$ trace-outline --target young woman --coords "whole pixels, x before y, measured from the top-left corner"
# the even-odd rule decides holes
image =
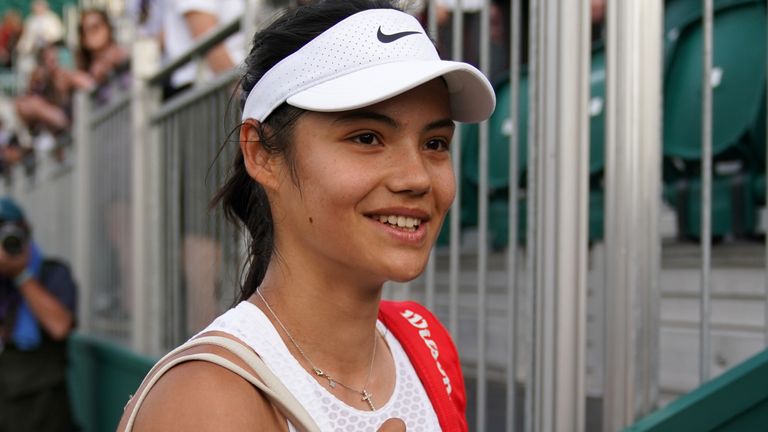
[[[495,103],[492,87],[481,73],[467,64],[442,61],[418,21],[385,0],[310,3],[287,13],[255,36],[242,81],[244,100],[239,152],[230,177],[215,199],[250,232],[250,264],[238,305],[215,320],[199,337],[221,335],[255,352],[323,431],[434,430],[465,430],[463,384],[455,348],[445,330],[429,312],[414,303],[381,302],[384,281],[411,281],[421,273],[455,194],[455,181],[449,149],[456,121],[477,122],[489,118]],[[202,361],[187,361],[168,370],[153,386],[145,383],[127,407],[119,430],[157,431],[186,430],[208,431],[296,430],[283,407],[230,370]],[[184,354],[217,354],[247,369],[248,365],[225,349],[204,344],[184,350]]]
[[[82,11],[78,28],[79,38],[79,51],[77,57],[77,68],[88,75],[96,84],[101,84],[120,66],[124,65],[128,60],[128,52],[117,44],[114,38],[112,25],[106,12],[98,9],[90,9]]]

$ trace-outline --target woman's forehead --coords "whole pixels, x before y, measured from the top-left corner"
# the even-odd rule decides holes
[[[345,111],[325,113],[315,112],[309,112],[331,120],[335,123],[341,123],[359,120],[377,120],[397,126],[393,123],[401,123],[405,120],[411,120],[416,113],[419,119],[430,121],[446,119],[450,120],[451,116],[449,95],[447,87],[444,81],[438,78],[416,87],[396,96],[369,106]]]

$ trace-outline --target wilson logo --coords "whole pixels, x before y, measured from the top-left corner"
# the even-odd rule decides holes
[[[439,360],[439,350],[437,345],[432,338],[428,322],[421,315],[407,309],[400,314],[411,324],[411,325],[419,330],[419,334],[425,344],[429,349],[437,368],[440,373],[448,395],[450,396],[452,392],[452,388],[450,379],[444,370]]]

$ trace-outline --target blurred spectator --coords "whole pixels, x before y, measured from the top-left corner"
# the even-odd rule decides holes
[[[8,10],[4,16],[0,28],[0,67],[10,68],[13,67],[13,59],[17,44],[21,36],[23,27],[21,16],[16,10]]]
[[[15,101],[17,114],[30,130],[34,134],[43,130],[56,134],[66,131],[70,125],[71,117],[72,91],[77,88],[92,88],[93,80],[85,74],[72,71],[61,67],[59,60],[59,53],[66,48],[57,45],[48,45],[38,52],[38,65],[32,73],[30,79],[27,94],[17,97]],[[42,145],[47,149],[53,146]]]
[[[161,39],[162,27],[162,13],[159,12],[164,10],[163,0],[129,0],[127,7],[128,13],[136,24],[137,34],[140,37],[148,37]]]
[[[115,42],[112,25],[105,10],[90,9],[82,12],[78,29],[79,33],[79,50],[77,58],[77,65],[78,69],[85,72],[98,84],[102,83],[120,66],[126,63],[129,57],[128,52]]]
[[[605,18],[606,8],[606,0],[591,0],[591,15],[593,23],[598,23],[602,22]]]
[[[22,55],[33,55],[38,49],[63,39],[64,33],[63,25],[60,18],[53,12],[49,9],[47,1],[43,0],[35,0],[32,4],[32,14],[28,17],[24,23],[24,30],[18,43],[17,48]]]
[[[11,143],[17,144],[18,140],[2,118],[0,118],[0,175],[8,175],[10,167],[21,161],[21,152],[14,152],[19,147],[15,144],[12,148]]]
[[[25,20],[22,34],[16,47],[16,71],[22,81],[26,82],[37,64],[37,55],[40,49],[48,45],[62,40],[64,33],[63,25],[59,17],[49,9],[46,1],[42,0],[35,0],[32,4],[32,12]]]
[[[606,22],[605,24],[606,14],[606,0],[591,0],[591,9],[592,31],[592,40],[595,41],[605,39]]]
[[[1,431],[70,432],[74,430],[66,384],[67,352],[67,339],[75,325],[76,287],[67,266],[57,261],[45,259],[39,247],[32,239],[31,228],[21,209],[10,198],[0,198],[0,348],[0,425]]]
[[[163,0],[163,42],[166,58],[173,59],[192,47],[197,39],[219,26],[241,16],[245,8],[244,0]],[[239,33],[232,36],[209,52],[206,56],[208,75],[213,75],[228,71],[243,60],[245,48],[243,35]],[[192,85],[195,80],[198,67],[196,63],[191,63],[175,72],[171,79],[171,94],[179,91]]]

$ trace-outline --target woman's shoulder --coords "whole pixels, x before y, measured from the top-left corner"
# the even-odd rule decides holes
[[[233,431],[258,429],[279,430],[287,430],[286,421],[263,394],[247,381],[238,375],[216,364],[204,361],[187,361],[174,366],[161,377],[148,393],[139,410],[134,425],[133,431],[179,431],[186,430],[209,431]],[[224,358],[249,371],[253,372],[241,359],[226,349],[211,345],[203,345],[190,348],[179,355],[210,353]],[[126,406],[124,417],[118,430],[123,432],[129,413],[133,410],[137,397]],[[237,341],[234,337],[221,333],[212,333],[205,334],[226,337]],[[175,356],[165,361],[171,361]]]

